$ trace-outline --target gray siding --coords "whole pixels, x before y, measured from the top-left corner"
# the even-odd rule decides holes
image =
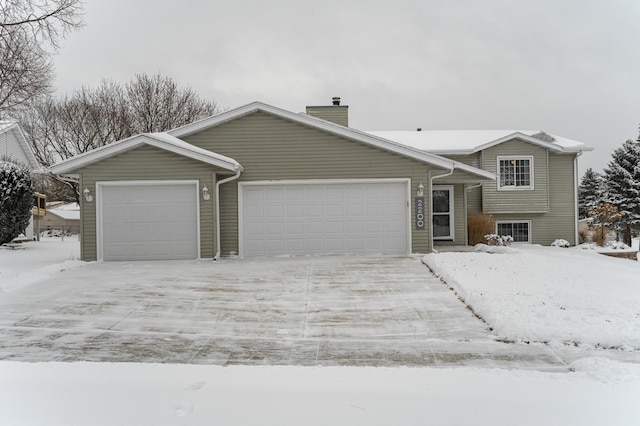
[[[549,152],[543,148],[517,140],[513,140],[490,148],[481,153],[464,156],[450,156],[448,157],[475,167],[482,163],[484,169],[495,173],[497,164],[496,157],[501,156],[533,156],[535,172],[534,179],[535,191],[497,191],[497,182],[485,182],[482,188],[473,189],[467,192],[467,215],[483,212],[492,214],[497,221],[531,221],[532,244],[550,245],[555,239],[563,238],[575,245],[575,228],[577,224],[575,213],[574,155],[562,155]],[[456,240],[460,237],[456,228]],[[456,227],[460,219],[456,217]]]
[[[281,119],[263,112],[258,112],[184,138],[189,143],[236,159],[246,169],[238,181],[274,180],[378,178],[411,178],[412,213],[416,187],[420,181],[425,185],[425,194],[428,194],[430,167],[420,162],[374,148],[315,129]],[[238,186],[236,181],[221,186],[221,243],[222,253],[238,252]],[[430,251],[428,230],[416,231],[412,215],[412,252],[426,252]]]
[[[496,221],[531,221],[530,231],[533,244],[550,245],[555,239],[564,238],[572,244],[576,244],[575,237],[577,222],[575,210],[575,193],[576,189],[574,181],[574,155],[563,155],[548,153],[549,182],[549,212],[541,214],[531,213],[492,213]],[[468,213],[479,212],[478,207],[481,203],[482,193],[475,189],[468,192]]]
[[[137,148],[85,167],[77,171],[81,176],[81,189],[88,187],[95,195],[95,183],[99,181],[154,180],[198,180],[201,187],[205,185],[209,188],[212,195],[214,186],[213,177],[217,169],[213,166],[156,148],[148,146],[142,146]],[[97,259],[96,222],[96,200],[88,204],[81,196],[82,238],[81,252],[83,260],[91,261]],[[214,196],[208,201],[200,199],[200,223],[201,257],[210,258],[214,256],[215,245],[214,230]]]
[[[482,152],[482,168],[493,173],[497,173],[497,156],[532,156],[534,164],[533,182],[534,190],[498,190],[499,178],[493,182],[487,182],[483,185],[482,206],[484,212],[497,214],[504,213],[543,213],[549,211],[549,190],[548,151],[544,148],[525,142],[517,140],[511,140],[487,149]]]
[[[0,133],[0,158],[5,157],[22,164],[26,166],[31,169],[32,165],[19,142],[12,131],[7,131],[9,132]]]
[[[311,116],[335,123],[343,126],[348,127],[348,106],[335,106],[310,106],[306,107],[306,113]]]

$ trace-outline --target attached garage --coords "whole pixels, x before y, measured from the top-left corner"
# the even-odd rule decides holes
[[[96,182],[97,200],[98,258],[105,260],[149,260],[194,259],[199,258],[199,246],[198,181],[135,181],[127,182]]]
[[[410,252],[409,211],[409,179],[381,179],[379,180],[262,182],[243,182],[239,184],[240,255],[248,257],[261,256],[322,254],[337,253],[405,254]]]

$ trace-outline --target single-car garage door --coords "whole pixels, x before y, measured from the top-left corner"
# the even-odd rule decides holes
[[[98,183],[99,193],[98,203],[99,215],[98,221],[100,226],[99,243],[103,260],[153,260],[194,259],[198,257],[199,234],[198,217],[198,191],[196,181],[163,183],[156,181],[152,183]]]
[[[366,253],[403,254],[408,252],[408,184],[405,180],[388,182],[324,183],[259,184],[241,183],[241,255],[246,256],[263,256],[335,253]]]

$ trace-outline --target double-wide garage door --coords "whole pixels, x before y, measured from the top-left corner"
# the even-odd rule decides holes
[[[198,191],[196,182],[178,183],[152,183],[104,184],[100,189],[99,222],[101,239],[102,259],[107,260],[149,260],[194,259],[198,257]]]
[[[394,182],[325,183],[259,184],[243,183],[240,190],[241,222],[241,251],[243,256],[261,256],[339,253],[366,253],[403,254],[408,252],[408,208],[407,181]]]

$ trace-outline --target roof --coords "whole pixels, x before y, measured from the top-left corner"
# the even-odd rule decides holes
[[[41,169],[41,167],[30,146],[21,128],[17,122],[13,121],[4,121],[0,120],[0,138],[4,135],[12,135],[18,143],[29,163],[28,166],[33,170]],[[4,153],[0,152],[0,156]]]
[[[483,179],[495,179],[495,175],[486,171],[451,160],[401,142],[341,125],[305,114],[292,112],[259,102],[254,102],[247,105],[212,116],[167,132],[171,135],[181,138],[253,113],[260,111],[306,126],[311,127],[381,149],[447,170],[459,169]]]
[[[230,158],[192,145],[166,133],[146,133],[137,135],[93,150],[65,160],[50,167],[51,172],[55,174],[70,173],[77,169],[144,145],[148,145],[171,152],[225,169],[233,171],[242,170],[242,166],[236,161]]]
[[[80,220],[80,207],[78,203],[68,203],[70,204],[65,204],[51,209],[47,209],[47,214],[50,213],[59,217],[66,220]]]
[[[455,155],[456,154],[469,154],[480,151],[515,138],[530,143],[547,148],[557,153],[574,153],[593,150],[593,148],[580,142],[563,137],[549,134],[538,130],[431,130],[429,131],[374,131],[366,132],[372,135],[388,139],[430,153]]]

